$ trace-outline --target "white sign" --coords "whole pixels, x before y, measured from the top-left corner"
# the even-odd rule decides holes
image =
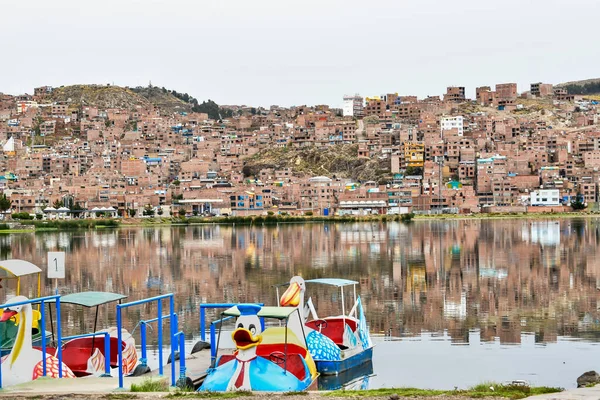
[[[65,279],[65,252],[48,252],[48,278],[53,279]]]

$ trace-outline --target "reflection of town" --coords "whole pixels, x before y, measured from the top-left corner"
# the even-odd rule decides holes
[[[418,336],[424,331],[447,334],[456,343],[469,342],[469,331],[478,330],[481,342],[498,339],[501,343],[520,343],[523,332],[534,332],[536,342],[555,342],[558,335],[594,340],[599,321],[597,307],[600,260],[596,253],[600,242],[599,225],[593,220],[532,221],[528,220],[498,221],[465,220],[446,222],[416,222],[409,225],[390,223],[281,225],[274,227],[247,227],[199,226],[183,228],[139,228],[74,232],[21,234],[0,237],[0,258],[25,258],[45,268],[47,251],[67,251],[67,278],[58,284],[62,293],[87,290],[106,290],[128,294],[130,300],[171,292],[176,293],[176,306],[187,334],[198,334],[198,305],[204,302],[262,302],[273,305],[276,299],[274,284],[285,282],[298,273],[307,279],[318,277],[343,277],[359,281],[358,293],[363,298],[372,332],[395,336]],[[312,285],[308,291],[321,315],[339,312],[339,291]],[[94,313],[66,308],[67,331],[78,331],[83,323],[88,329]],[[126,314],[126,326],[132,330],[140,318],[155,316],[156,308],[153,304]],[[114,310],[100,310],[100,325],[114,323]],[[47,280],[44,294],[52,293],[54,283]],[[346,307],[351,306],[352,288],[346,291]],[[24,288],[33,296],[33,284]],[[10,294],[10,284],[2,282]]]

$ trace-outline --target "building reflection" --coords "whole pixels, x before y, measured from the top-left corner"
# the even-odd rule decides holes
[[[534,333],[536,343],[556,342],[558,335],[596,341],[599,318],[597,309],[600,263],[597,253],[600,241],[599,224],[593,220],[564,220],[559,221],[504,220],[420,221],[408,225],[388,223],[278,225],[265,227],[198,226],[40,233],[0,236],[0,254],[2,258],[23,258],[45,267],[47,251],[67,251],[67,278],[57,284],[61,293],[89,290],[109,290],[127,294],[131,300],[171,292],[175,293],[177,310],[187,334],[198,334],[198,305],[207,302],[262,302],[275,305],[276,297],[272,285],[288,281],[296,273],[308,278],[341,277],[360,281],[358,291],[365,304],[371,331],[394,337],[419,336],[424,332],[449,335],[453,343],[468,343],[477,329],[479,340],[519,344],[524,334]],[[338,292],[329,288],[309,286],[309,293],[321,315],[340,312]],[[75,309],[66,311],[69,332],[90,323],[91,317]],[[128,312],[126,325],[132,329],[142,317],[156,312],[155,305]],[[101,324],[114,324],[114,309],[101,310]],[[54,282],[46,281],[46,294],[53,292]],[[4,289],[10,294],[15,289],[7,282]],[[34,295],[31,284],[28,295]]]

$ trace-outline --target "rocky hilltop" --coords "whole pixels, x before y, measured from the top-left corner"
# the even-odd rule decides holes
[[[390,177],[389,160],[381,160],[376,157],[372,159],[358,158],[358,145],[335,145],[326,147],[278,148],[268,148],[247,159],[243,171],[246,176],[257,176],[261,169],[270,168],[276,169],[291,168],[295,174],[313,176],[323,175],[328,177],[347,178],[360,181],[382,181]]]
[[[53,102],[65,102],[74,106],[94,106],[102,109],[111,108],[116,108],[132,110],[137,106],[142,106],[155,105],[163,111],[168,113],[181,111],[190,112],[192,106],[178,98],[169,92],[157,87],[142,87],[132,88],[109,85],[80,84],[82,85],[72,85],[55,88],[50,95],[49,100]]]

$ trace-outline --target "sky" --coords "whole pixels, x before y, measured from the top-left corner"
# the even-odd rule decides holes
[[[357,93],[368,96],[397,92],[401,95],[442,95],[447,86],[465,86],[469,97],[473,97],[477,86],[516,81],[519,91],[528,90],[530,82],[554,83],[600,77],[600,48],[597,31],[600,0],[305,0],[299,1],[275,0],[104,0],[0,1],[0,92],[13,94],[32,93],[35,86],[57,86],[82,83],[112,84],[124,86],[161,86],[190,94],[200,100],[211,99],[220,104],[243,104],[257,106],[279,106],[326,104],[341,107],[343,95]]]

